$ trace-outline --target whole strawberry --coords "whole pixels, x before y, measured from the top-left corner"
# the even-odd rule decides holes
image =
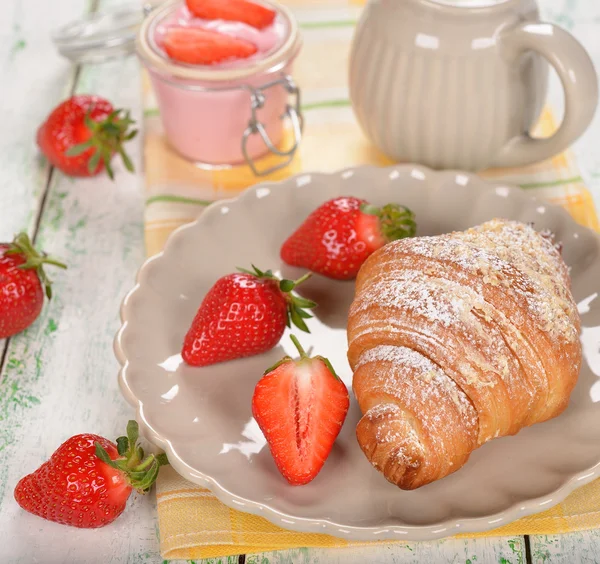
[[[36,320],[43,307],[45,293],[49,299],[52,297],[51,282],[46,275],[43,266],[46,264],[66,268],[64,264],[55,259],[35,250],[27,234],[19,233],[12,243],[0,243],[0,339],[9,337],[24,330]]]
[[[323,466],[343,425],[349,406],[349,397],[347,388],[337,376],[329,361],[322,357],[309,358],[294,335],[292,339],[300,354],[300,359],[296,361],[287,356],[267,371],[256,386],[252,401],[252,412],[266,439],[277,467],[291,485],[303,485],[314,479]]]
[[[369,204],[365,201],[354,197],[338,197],[325,203],[311,213],[301,226],[286,240],[281,249],[281,259],[289,265],[301,267],[334,279],[345,280],[354,279],[366,259],[377,249],[394,240],[414,236],[416,232],[416,225],[414,215],[409,209],[401,205],[389,204],[381,208]]]
[[[75,95],[63,102],[54,109],[37,131],[37,144],[50,163],[69,176],[95,176],[105,168],[111,180],[114,176],[110,161],[116,152],[120,155],[128,171],[133,172],[134,168],[122,145],[135,136],[138,132],[129,128],[134,122],[129,113],[119,109],[115,110],[110,102],[98,96],[86,95]]]
[[[315,303],[291,294],[292,290],[308,278],[309,273],[296,281],[282,280],[273,275],[271,270],[264,272],[254,267],[253,271],[242,270],[238,273],[230,274],[219,279],[209,291],[202,302],[185,338],[182,350],[182,356],[185,362],[194,366],[203,366],[262,353],[272,349],[280,340],[286,326],[290,326],[290,321],[302,330],[308,332],[304,319],[312,317],[304,310],[316,307]]]
[[[123,511],[133,488],[143,493],[148,491],[158,475],[160,466],[168,463],[165,455],[150,455],[144,459],[143,449],[137,445],[138,427],[136,421],[130,421],[127,428],[127,437],[119,437],[116,445],[104,438],[91,434],[82,434],[71,437],[56,450],[49,460],[34,472],[20,479],[13,493],[18,504],[27,511],[48,520],[81,528],[96,528],[112,523]]]

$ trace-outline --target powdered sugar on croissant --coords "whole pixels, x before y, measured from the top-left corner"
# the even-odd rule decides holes
[[[368,458],[392,482],[405,489],[417,488],[447,475],[461,467],[475,448],[495,437],[515,434],[524,427],[556,417],[565,409],[578,377],[581,362],[580,321],[570,290],[569,272],[556,246],[531,227],[517,222],[495,220],[466,231],[441,236],[406,239],[392,243],[370,256],[359,273],[348,325],[349,360],[354,372],[353,388],[364,416],[357,427],[357,439]]]

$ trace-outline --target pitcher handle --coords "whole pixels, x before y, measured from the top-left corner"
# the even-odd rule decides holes
[[[510,140],[493,162],[494,167],[515,167],[529,164],[549,158],[563,151],[582,135],[591,123],[598,103],[598,78],[593,64],[586,50],[570,33],[553,24],[536,22],[524,22],[501,33],[499,41],[503,54],[511,63],[517,64],[520,57],[527,51],[535,51],[545,58],[555,69],[563,85],[565,96],[565,109],[563,122],[555,134],[548,138],[542,139],[534,138],[527,132]]]

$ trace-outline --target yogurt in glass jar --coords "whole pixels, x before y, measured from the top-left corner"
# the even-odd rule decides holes
[[[145,19],[137,34],[136,52],[148,71],[157,100],[167,140],[174,149],[184,157],[201,165],[217,167],[247,163],[257,175],[267,174],[286,165],[291,161],[300,141],[302,132],[302,118],[300,110],[300,93],[291,76],[293,62],[301,47],[301,39],[297,24],[287,8],[267,0],[255,1],[277,12],[273,22],[260,30],[239,21],[207,20],[194,17],[181,0],[177,0],[152,11]],[[197,27],[214,31],[253,43],[258,50],[248,58],[228,60],[210,65],[191,65],[171,59],[164,49],[165,36],[170,26]],[[280,156],[281,162],[267,170],[260,170],[256,160],[270,152]],[[292,146],[281,149],[286,119],[290,121],[293,134]]]

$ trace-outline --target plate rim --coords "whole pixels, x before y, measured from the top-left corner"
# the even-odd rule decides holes
[[[486,179],[474,173],[457,170],[434,170],[419,164],[407,163],[383,167],[368,165],[351,166],[332,172],[302,172],[279,181],[259,182],[232,197],[214,201],[193,221],[176,228],[168,237],[162,251],[146,259],[137,272],[134,285],[122,301],[120,309],[121,325],[114,338],[113,347],[115,355],[121,367],[118,374],[120,391],[128,403],[134,407],[141,434],[150,442],[165,451],[171,465],[180,476],[211,491],[218,500],[230,508],[259,516],[284,529],[307,533],[327,534],[348,540],[361,541],[391,540],[408,541],[437,540],[457,534],[479,533],[502,527],[519,519],[545,511],[558,505],[574,491],[598,478],[600,474],[600,461],[591,467],[575,474],[553,492],[513,504],[504,510],[487,516],[468,518],[453,518],[431,525],[383,525],[372,527],[347,526],[325,519],[306,518],[287,514],[259,502],[241,498],[220,485],[217,480],[194,469],[185,463],[177,453],[171,442],[156,431],[145,417],[143,404],[130,389],[125,376],[130,363],[123,350],[122,342],[129,324],[125,311],[128,301],[139,291],[146,267],[167,253],[171,244],[187,230],[195,228],[204,221],[207,211],[215,207],[237,205],[256,194],[257,190],[292,183],[305,176],[346,177],[358,170],[372,169],[385,176],[397,171],[419,171],[427,176],[446,177],[466,176],[469,182],[477,182],[478,189],[499,190],[508,190],[503,196],[537,202],[558,211],[569,222],[593,234],[600,248],[600,238],[591,228],[579,224],[562,206],[534,196],[512,183]]]

